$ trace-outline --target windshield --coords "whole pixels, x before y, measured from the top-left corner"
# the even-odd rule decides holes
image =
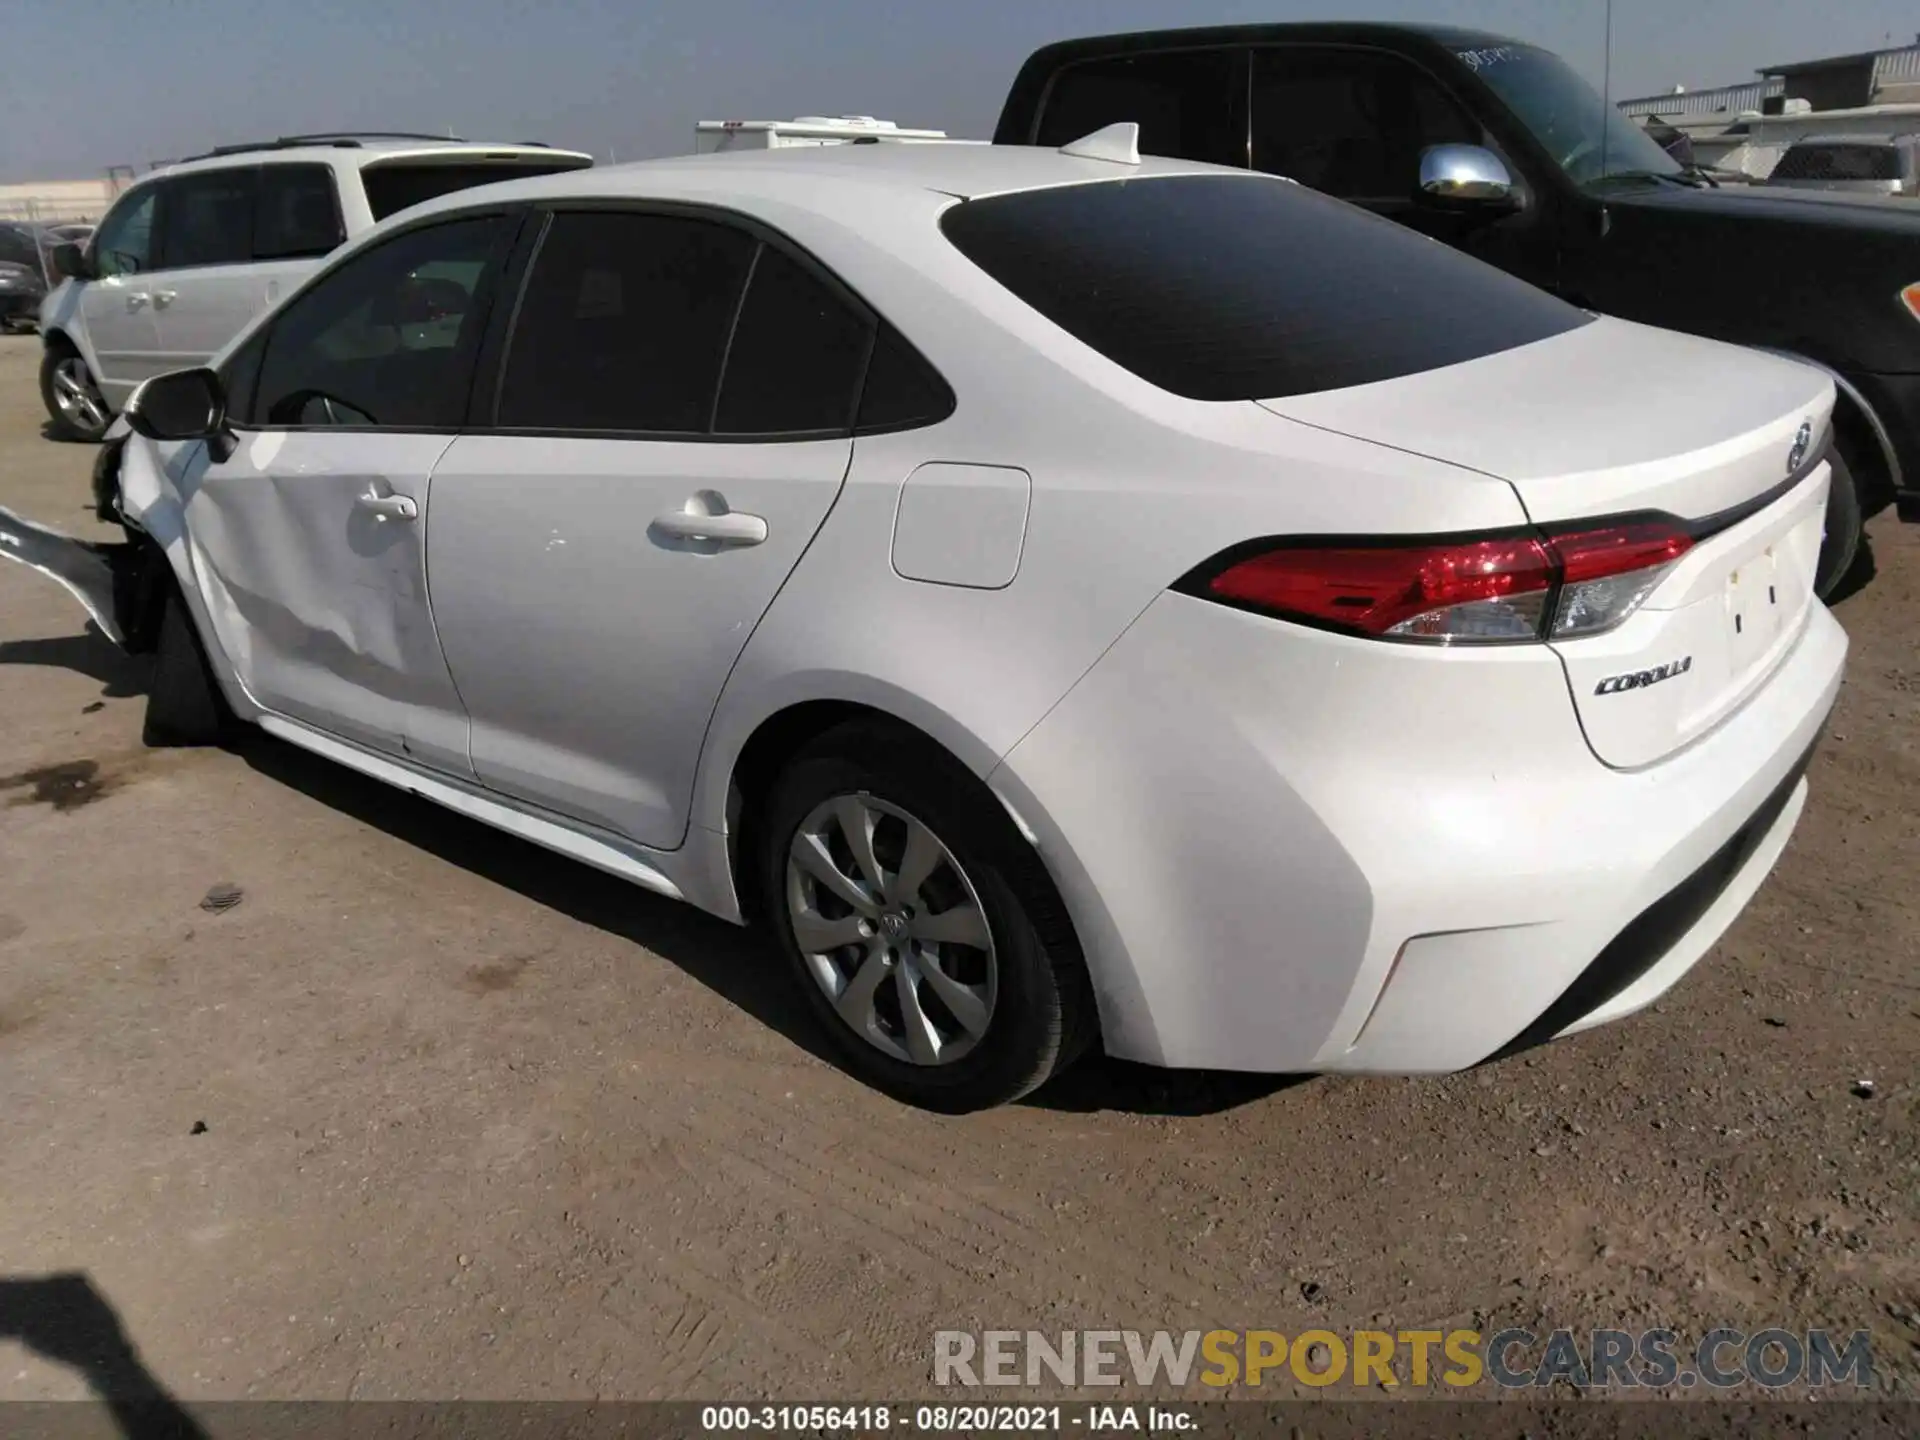
[[[1678,175],[1682,168],[1632,121],[1608,104],[1572,68],[1554,54],[1525,45],[1509,44],[1457,51],[1458,57],[1489,85],[1574,182],[1584,184],[1627,174]]]

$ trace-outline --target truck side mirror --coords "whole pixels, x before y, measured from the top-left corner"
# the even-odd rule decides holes
[[[1502,160],[1483,146],[1464,144],[1441,144],[1423,150],[1419,170],[1419,190],[1422,198],[1451,207],[1510,208],[1514,202],[1513,179]]]

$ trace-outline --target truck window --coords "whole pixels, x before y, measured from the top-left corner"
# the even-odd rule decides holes
[[[1432,79],[1403,58],[1382,52],[1347,48],[1302,46],[1255,50],[1252,62],[1251,93],[1253,166],[1344,199],[1384,208],[1411,201],[1417,190],[1420,154],[1428,145],[1482,142],[1481,130]]]
[[[1145,154],[1243,167],[1247,162],[1241,52],[1232,48],[1111,57],[1069,65],[1055,77],[1045,99],[1033,141],[1044,146],[1062,146],[1111,124],[1130,121],[1140,125],[1139,149]]]
[[[985,197],[953,206],[942,215],[942,231],[959,250],[1013,294],[1094,351],[1169,393],[1207,401],[1263,399],[1339,389],[1452,365],[1538,341],[1590,323],[1588,314],[1409,228],[1293,184],[1254,175],[1191,174],[1053,187]]]

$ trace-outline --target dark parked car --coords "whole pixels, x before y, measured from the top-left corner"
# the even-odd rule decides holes
[[[1551,52],[1496,36],[1439,27],[1330,23],[1192,29],[1070,40],[1038,50],[1019,72],[998,123],[996,143],[1059,146],[1115,122],[1136,121],[1142,151],[1277,172],[1424,231],[1595,311],[1799,356],[1830,372],[1839,391],[1834,474],[1818,587],[1829,595],[1859,560],[1862,517],[1897,501],[1903,518],[1920,521],[1920,210],[1909,201],[1718,184],[1711,174],[1679,163]]]
[[[45,278],[45,259],[36,227],[0,222],[0,333],[34,328],[37,324],[40,307],[48,289]]]

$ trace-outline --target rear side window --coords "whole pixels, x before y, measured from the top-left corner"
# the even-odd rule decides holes
[[[822,431],[844,432],[850,427],[871,340],[872,326],[819,278],[780,250],[761,244],[728,351],[713,427],[717,433],[743,435]]]
[[[941,224],[953,245],[1026,303],[1101,354],[1162,389],[1190,398],[1213,401],[1271,398],[1345,388],[1447,366],[1547,338],[1587,324],[1591,317],[1538,289],[1405,227],[1295,185],[1259,177],[1195,175],[1083,184],[988,197],[953,206]]]
[[[1140,125],[1139,149],[1146,154],[1243,167],[1247,164],[1247,135],[1245,122],[1243,52],[1236,50],[1197,50],[1100,59],[1067,66],[1052,82],[1034,141],[1045,146],[1062,146],[1116,122],[1131,121]]]
[[[956,407],[954,394],[941,375],[890,325],[881,321],[867,369],[857,420],[857,430],[866,433],[906,429],[935,423],[951,415]]]
[[[405,208],[471,187],[583,168],[578,162],[529,160],[499,161],[376,163],[360,169],[360,179],[372,217],[377,222]]]
[[[1843,181],[1894,181],[1900,178],[1899,155],[1893,147],[1845,144],[1798,144],[1791,146],[1776,165],[1769,178],[1778,180]]]
[[[156,266],[163,269],[242,263],[252,258],[256,170],[251,167],[193,173],[163,182],[160,252]]]
[[[508,352],[497,409],[497,424],[508,428],[707,433],[727,344],[757,240],[729,226],[677,216],[578,212],[554,216],[531,267]]]
[[[343,242],[344,236],[333,173],[329,166],[304,164],[265,165],[260,169],[256,198],[253,254],[256,259],[269,260],[316,257],[326,254]]]

